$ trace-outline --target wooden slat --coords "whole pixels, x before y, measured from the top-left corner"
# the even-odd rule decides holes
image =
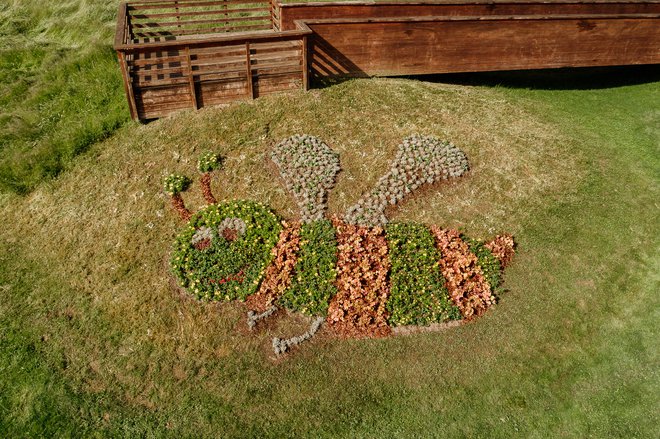
[[[271,67],[263,69],[253,69],[253,75],[260,78],[265,78],[271,76],[292,75],[296,75],[299,79],[301,75],[301,66],[281,66],[279,67]]]
[[[248,21],[269,21],[269,16],[251,16],[249,17],[235,17],[219,18],[199,20],[162,21],[156,22],[133,22],[132,27],[136,29],[142,29],[161,28],[185,26],[205,24],[218,24],[227,22]]]
[[[218,64],[202,66],[195,66],[193,71],[195,75],[199,77],[216,74],[230,73],[235,74],[242,74],[245,70],[245,55],[243,55],[243,60],[239,62],[231,63]]]
[[[185,8],[196,8],[218,6],[222,6],[227,5],[227,6],[251,4],[267,4],[270,2],[255,0],[247,0],[207,1],[189,1],[181,0],[176,2],[172,1],[168,2],[157,2],[142,4],[132,2],[128,4],[128,8],[130,11],[155,9],[173,9],[174,7]]]
[[[246,70],[247,69],[243,68],[239,71],[225,71],[219,72],[197,73],[195,75],[198,79],[199,83],[203,83],[215,81],[223,81],[238,80],[247,81],[246,76]]]
[[[268,8],[261,7],[259,8],[233,9],[219,10],[192,11],[160,13],[150,14],[139,14],[131,15],[131,19],[143,19],[148,20],[160,18],[168,18],[180,16],[185,17],[216,15],[221,15],[243,13],[258,13],[269,12]],[[249,19],[249,16],[244,17]]]
[[[232,56],[238,56],[243,54],[243,45],[241,44],[239,45],[208,47],[204,48],[196,46],[191,46],[190,50],[194,60],[195,59],[218,58]]]
[[[309,88],[309,78],[308,74],[309,70],[308,47],[308,37],[303,37],[302,42],[302,73],[303,87],[306,92]]]
[[[177,85],[188,84],[188,78],[184,76],[176,78],[160,79],[148,80],[140,78],[136,78],[136,85],[141,88],[148,87],[157,87]]]
[[[267,63],[257,64],[253,64],[251,67],[254,72],[265,72],[270,69],[278,69],[282,68],[293,69],[297,69],[299,72],[302,68],[302,61],[299,57],[293,61],[282,61],[276,62],[272,61]]]
[[[268,53],[252,54],[252,64],[254,65],[267,64],[271,62],[287,62],[296,61],[299,65],[302,60],[302,55],[301,51],[297,51],[293,52],[286,52]]]
[[[178,86],[174,87],[148,88],[141,90],[140,97],[141,100],[147,102],[155,102],[168,101],[181,100],[183,95],[183,99],[186,100],[189,92],[185,86]]]
[[[136,102],[134,94],[133,85],[133,81],[129,75],[126,60],[126,54],[122,51],[118,51],[118,59],[121,69],[124,86],[125,91],[129,105],[129,109],[132,120],[138,118],[138,112],[136,106]]]
[[[277,32],[267,31],[249,32],[234,34],[203,35],[203,36],[187,38],[183,37],[174,40],[143,42],[134,42],[116,47],[117,50],[126,49],[139,52],[156,51],[167,51],[180,50],[188,44],[192,50],[193,46],[209,48],[210,47],[221,47],[226,45],[243,44],[248,40],[252,43],[267,42],[272,42],[299,40],[302,36],[311,34],[310,30],[304,29],[295,31]]]
[[[153,58],[146,58],[134,60],[129,62],[129,65],[133,67],[143,67],[155,65],[159,65],[168,64],[185,61],[185,55],[178,55],[176,56],[172,56]]]
[[[169,36],[196,35],[211,33],[225,32],[225,33],[249,30],[266,30],[270,29],[270,24],[264,24],[260,25],[227,26],[210,28],[188,29],[183,30],[161,31],[139,32],[135,32],[134,36],[138,38],[166,37]]]
[[[254,99],[253,80],[253,76],[251,68],[250,47],[250,43],[246,41],[245,45],[246,53],[246,72],[248,84],[248,98]]]
[[[191,63],[190,55],[190,51],[188,47],[186,47],[187,67],[187,73],[189,81],[190,90],[191,96],[191,103],[194,109],[199,109],[195,84],[193,74]]]
[[[182,66],[156,69],[136,70],[132,70],[132,75],[138,78],[142,78],[156,76],[179,75],[185,75],[189,68],[185,65]]]

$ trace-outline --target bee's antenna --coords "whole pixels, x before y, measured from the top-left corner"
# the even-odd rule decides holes
[[[220,167],[222,162],[220,157],[216,154],[212,152],[206,152],[201,155],[197,166],[199,172],[203,174],[200,179],[200,184],[204,198],[208,204],[216,204],[217,201],[212,192],[211,185],[212,177],[211,172]]]
[[[346,211],[345,220],[349,223],[364,226],[384,226],[387,222],[385,210],[388,205],[395,205],[424,184],[431,184],[441,180],[460,176],[469,170],[468,160],[465,154],[451,143],[429,136],[414,135],[407,138],[399,145],[396,157],[391,163],[389,171],[380,178],[375,188],[364,196]]]
[[[172,174],[167,177],[164,183],[164,191],[170,195],[172,205],[184,221],[189,221],[192,215],[192,214],[185,206],[181,193],[187,190],[192,182],[191,179],[185,176],[177,174]]]

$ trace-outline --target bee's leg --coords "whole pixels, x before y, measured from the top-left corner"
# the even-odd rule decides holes
[[[275,337],[272,342],[273,349],[275,354],[280,355],[287,351],[291,346],[295,346],[300,344],[310,339],[317,333],[325,319],[324,317],[317,317],[312,323],[308,331],[298,336],[293,337],[288,339],[282,339]]]
[[[259,321],[267,318],[273,314],[278,310],[277,306],[273,305],[263,313],[258,314],[254,311],[248,311],[247,316],[247,324],[250,329],[254,329]]]

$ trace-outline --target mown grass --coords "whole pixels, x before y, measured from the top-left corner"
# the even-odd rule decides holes
[[[377,79],[352,81],[318,91],[263,98],[253,103],[180,114],[145,126],[126,126],[73,161],[69,171],[27,196],[1,195],[0,312],[0,431],[4,436],[91,435],[219,437],[557,437],[652,437],[658,428],[658,222],[658,145],[660,138],[660,82],[593,90],[547,90],[434,84],[414,81]],[[168,278],[166,261],[179,223],[161,191],[162,177],[173,171],[194,175],[197,154],[211,148],[226,157],[224,169],[215,175],[214,190],[220,198],[243,197],[267,202],[285,217],[295,216],[295,205],[279,183],[266,155],[273,143],[296,132],[317,135],[339,152],[343,170],[329,200],[331,213],[343,213],[385,170],[398,142],[413,131],[448,138],[467,152],[472,168],[470,175],[407,202],[395,214],[396,219],[461,227],[468,235],[485,238],[500,230],[514,233],[521,247],[505,278],[506,293],[498,306],[475,323],[439,333],[377,340],[344,341],[321,337],[281,361],[270,359],[270,337],[299,332],[305,322],[286,319],[253,335],[244,330],[245,309],[239,304],[202,305],[179,295]],[[196,191],[184,196],[192,208],[204,204]]]
[[[0,191],[27,193],[40,183],[58,175],[75,156],[85,151],[93,144],[107,137],[129,119],[118,65],[111,44],[118,1],[84,1],[78,0],[33,2],[21,0],[0,4]]]

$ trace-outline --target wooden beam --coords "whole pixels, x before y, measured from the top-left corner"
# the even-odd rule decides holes
[[[126,3],[120,3],[118,11],[118,16],[116,26],[114,45],[115,49],[127,43],[127,38],[126,34],[127,30],[127,7]]]
[[[118,58],[122,74],[124,85],[125,92],[127,97],[131,118],[134,120],[138,120],[139,118],[133,87],[132,80],[129,74],[128,69],[127,63],[125,57],[125,53],[122,51],[118,51]]]
[[[293,31],[279,32],[275,33],[271,32],[248,32],[237,34],[233,34],[218,36],[209,36],[205,38],[201,36],[194,36],[190,38],[174,40],[133,43],[123,44],[116,47],[116,49],[135,50],[144,50],[153,51],[173,49],[172,50],[182,49],[187,45],[208,46],[239,43],[241,44],[247,41],[256,42],[265,41],[263,42],[294,40],[311,33],[309,30],[295,30]]]
[[[303,88],[305,91],[309,90],[309,70],[308,47],[308,37],[304,36],[302,39],[302,74]]]
[[[254,86],[253,81],[251,61],[250,50],[250,43],[249,41],[245,43],[246,53],[246,63],[247,85],[247,90],[249,99],[254,99]]]
[[[188,69],[188,76],[190,91],[191,101],[192,105],[195,110],[199,109],[199,107],[197,95],[194,78],[191,59],[189,46],[186,46],[185,52],[186,54]]]

